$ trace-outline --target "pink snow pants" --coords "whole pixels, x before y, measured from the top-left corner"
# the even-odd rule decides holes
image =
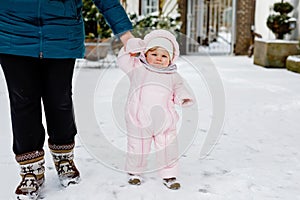
[[[159,170],[159,173],[162,178],[167,178],[176,177],[178,173],[178,148],[176,126],[176,122],[171,122],[166,126],[156,125],[160,123],[158,120],[147,127],[140,127],[134,124],[129,122],[130,121],[127,116],[126,120],[128,135],[127,157],[126,162],[126,169],[128,173],[135,174],[140,174],[144,172],[147,166],[147,158],[151,150],[151,145],[154,141],[154,149],[156,156],[156,164],[154,169],[149,169],[149,171]]]

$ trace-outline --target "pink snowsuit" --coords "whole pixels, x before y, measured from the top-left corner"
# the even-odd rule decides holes
[[[160,72],[149,69],[143,61],[142,56],[136,57],[129,55],[132,53],[144,53],[145,47],[150,40],[157,37],[163,37],[168,39],[172,42],[174,49],[174,55],[171,65],[179,54],[179,48],[175,38],[170,32],[162,30],[155,30],[145,36],[144,40],[137,38],[133,38],[127,41],[126,51],[122,48],[119,53],[117,64],[128,76],[130,80],[130,87],[126,106],[125,117],[128,135],[126,169],[128,173],[135,174],[140,174],[145,170],[147,163],[147,156],[151,149],[151,144],[153,139],[155,145],[157,165],[157,169],[160,169],[160,174],[162,178],[176,177],[178,172],[178,150],[176,124],[179,118],[174,107],[175,103],[183,106],[187,106],[193,103],[192,101],[186,104],[182,105],[182,99],[193,99],[191,95],[183,84],[184,82],[180,75],[174,70]]]

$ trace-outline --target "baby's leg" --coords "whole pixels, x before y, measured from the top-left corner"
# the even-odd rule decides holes
[[[160,133],[156,135],[155,135],[154,139],[155,145],[158,168],[160,168],[160,176],[163,178],[167,178],[176,177],[178,174],[178,158],[179,160],[178,152],[178,148],[177,135],[176,128],[170,128]]]
[[[146,131],[143,129],[139,129],[136,133],[132,135],[128,135],[127,140],[127,152],[126,167],[126,171],[130,174],[134,174],[139,175],[143,173],[147,165],[147,157],[151,149],[151,147],[152,137],[146,137]]]

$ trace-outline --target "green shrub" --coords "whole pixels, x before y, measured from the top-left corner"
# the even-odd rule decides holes
[[[112,31],[110,28],[107,24],[102,14],[100,13],[99,12],[97,8],[91,0],[83,0],[83,7],[82,12],[85,28],[85,32],[86,38],[97,38],[98,36],[101,38],[107,38],[111,37]]]
[[[293,10],[293,6],[290,4],[286,2],[282,2],[280,3],[274,3],[273,8],[273,9],[275,12],[279,12],[281,14],[272,14],[268,16],[267,21],[267,26],[275,35],[277,39],[283,39],[285,34],[290,34],[291,31],[289,21],[290,17],[287,14],[291,12]]]
[[[133,26],[133,34],[139,37],[142,37],[149,32],[154,29],[164,29],[169,30],[174,32],[176,31],[180,32],[180,18],[178,17],[174,17],[158,15],[151,14],[143,17],[144,16],[138,16],[138,15],[134,13],[135,14],[129,14],[129,18],[131,19]]]

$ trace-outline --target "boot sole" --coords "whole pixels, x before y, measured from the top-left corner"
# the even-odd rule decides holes
[[[80,181],[80,177],[74,177],[76,178],[71,178],[61,179],[60,182],[63,187],[67,187],[74,184],[78,184]]]

